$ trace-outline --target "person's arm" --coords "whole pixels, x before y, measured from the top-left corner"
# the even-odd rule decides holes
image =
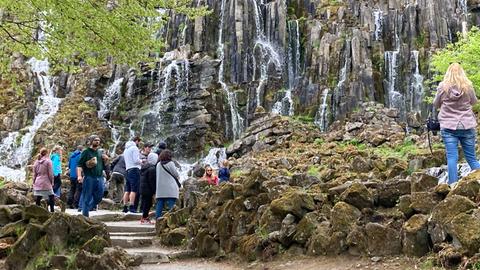
[[[132,161],[133,161],[135,165],[142,165],[142,161],[140,157],[140,152],[138,151],[132,151]]]
[[[53,165],[50,161],[47,165],[48,169],[48,175],[49,179],[53,186],[54,182],[53,166]]]
[[[79,183],[83,183],[83,171],[82,167],[77,167],[77,180]]]
[[[442,86],[439,86],[437,89],[436,95],[434,99],[433,104],[434,108],[439,109],[441,106],[442,102],[442,98],[444,91]]]
[[[36,164],[37,166],[36,162],[33,167],[33,183],[34,185],[37,176],[36,171]]]
[[[476,90],[472,89],[469,91],[470,99],[470,103],[472,106],[476,104],[478,101],[477,97],[476,96],[475,91]]]
[[[87,157],[86,151],[84,151],[82,152],[77,164],[77,179],[79,183],[83,183],[83,170],[82,166],[86,161],[87,160],[86,155]]]
[[[169,170],[169,172],[173,175],[180,181],[180,176],[173,162],[168,162],[170,163],[167,163],[165,167]]]

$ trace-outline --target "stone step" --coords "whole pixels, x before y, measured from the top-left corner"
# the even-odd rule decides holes
[[[155,225],[148,225],[140,224],[139,221],[122,221],[118,222],[105,222],[106,225],[109,232],[116,232],[129,233],[150,232],[155,232]]]
[[[143,259],[142,264],[150,264],[169,263],[171,259],[179,260],[191,258],[195,257],[195,252],[192,250],[180,250],[163,247],[159,247],[155,246],[156,247],[136,248],[129,248],[125,249],[128,254],[141,256]]]
[[[114,236],[128,236],[137,237],[150,236],[154,236],[156,235],[155,231],[150,231],[152,232],[111,232],[109,233],[111,237]]]
[[[124,248],[125,248],[148,247],[152,245],[152,243],[153,237],[149,236],[111,236],[110,238],[113,246],[118,246]]]

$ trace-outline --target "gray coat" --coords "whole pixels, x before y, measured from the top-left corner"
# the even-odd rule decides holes
[[[174,198],[179,199],[179,189],[175,180],[168,172],[167,173],[160,162],[156,165],[156,198]],[[169,172],[179,179],[179,175],[175,166],[174,162],[171,161],[163,165]]]

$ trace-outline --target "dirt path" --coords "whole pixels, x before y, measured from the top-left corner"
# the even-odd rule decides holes
[[[182,270],[238,270],[242,269],[257,270],[409,270],[424,269],[423,264],[416,259],[401,257],[380,258],[379,262],[373,262],[371,258],[363,258],[344,255],[339,256],[325,257],[314,257],[298,256],[294,258],[284,258],[278,259],[272,262],[255,262],[251,263],[239,262],[230,262],[227,260],[220,262],[216,262],[212,260],[202,259],[195,259],[176,261],[167,264],[151,265],[143,265],[137,270],[165,270],[169,269]]]

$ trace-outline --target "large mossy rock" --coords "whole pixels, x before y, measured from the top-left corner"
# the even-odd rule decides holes
[[[411,177],[411,192],[426,192],[431,190],[436,187],[438,183],[438,179],[437,178],[424,173],[414,173]]]
[[[332,227],[333,231],[346,233],[344,234],[347,235],[355,225],[362,215],[359,209],[353,206],[344,202],[339,202],[331,209],[330,220]]]
[[[193,242],[193,246],[197,252],[197,255],[201,257],[211,257],[216,256],[219,250],[219,245],[217,241],[209,234],[207,230],[203,229],[201,229],[195,237]]]
[[[358,182],[354,182],[351,186],[344,191],[340,196],[340,200],[341,200],[349,204],[354,206],[359,209],[367,208],[371,208],[373,205],[373,197],[369,190],[366,188],[364,184]]]
[[[480,170],[478,170],[473,172],[459,181],[456,186],[448,195],[449,196],[457,195],[464,196],[468,198],[473,201],[480,199],[479,195],[480,189]]]
[[[418,214],[411,217],[408,221],[403,224],[402,231],[402,235],[403,253],[410,256],[416,256],[421,257],[428,253],[430,249],[429,246],[429,238],[427,230],[428,216],[419,214]]]
[[[301,191],[290,191],[285,194],[279,198],[272,201],[270,207],[272,212],[283,217],[290,213],[294,215],[298,218],[302,218],[306,213],[315,210],[315,205],[314,201],[312,197],[306,193]]]
[[[320,215],[316,212],[312,212],[308,213],[301,219],[296,228],[296,232],[293,239],[296,242],[300,244],[305,244],[312,235],[316,228],[320,222]]]
[[[4,226],[10,223],[15,222],[22,219],[22,213],[23,207],[20,205],[0,205],[0,227]]]
[[[396,205],[399,199],[402,195],[410,194],[411,188],[411,182],[408,180],[388,180],[381,185],[377,190],[377,196],[378,204],[385,207],[392,207]]]
[[[469,256],[473,256],[475,254],[479,252],[480,244],[480,218],[465,213],[461,213],[454,218],[447,226],[448,233],[452,236],[454,245],[459,246],[466,251]]]
[[[346,234],[342,232],[333,232],[329,222],[326,221],[319,224],[316,229],[307,243],[307,255],[316,255],[339,254],[345,251],[347,247],[345,239],[346,238]]]
[[[101,255],[94,254],[84,250],[81,250],[76,254],[74,264],[75,269],[88,270],[128,270],[135,266],[139,266],[142,261],[141,257],[135,257],[130,255],[124,250],[118,247],[112,248],[105,248],[105,251]]]
[[[401,254],[402,248],[400,230],[387,226],[377,223],[369,223],[365,226],[365,230],[367,237],[367,242],[368,244],[367,249],[369,254],[379,256]]]
[[[33,219],[37,221],[35,222],[43,223],[49,219],[51,215],[51,213],[47,210],[46,209],[39,206],[34,205],[30,205],[24,208],[22,219],[27,221]]]
[[[441,199],[438,194],[437,194],[433,192],[413,192],[415,193],[411,193],[410,201],[411,201],[410,207],[417,213],[425,214],[429,214],[435,206],[439,203]]]

